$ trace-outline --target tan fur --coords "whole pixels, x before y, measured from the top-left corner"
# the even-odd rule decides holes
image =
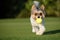
[[[45,6],[43,4],[39,7],[43,10],[45,10]]]
[[[42,17],[42,22],[45,20],[43,19],[45,16],[44,11],[41,11],[45,9],[43,5],[40,6],[41,10],[37,10],[34,4],[31,9],[31,15],[30,19],[32,27],[32,32],[35,33],[37,34],[35,35],[43,35],[44,31],[45,33],[45,28],[44,23],[38,24],[36,22],[36,18],[38,18]],[[42,13],[42,15],[39,14]]]
[[[32,10],[34,10],[33,14],[32,12],[31,14],[32,18],[36,20],[35,12],[36,13],[37,13],[37,11],[35,5],[32,5],[31,11]]]
[[[34,10],[33,14],[32,12],[31,14],[32,18],[36,20],[36,18],[35,13],[39,13],[38,12],[35,6],[36,5],[32,5],[31,11],[32,10],[33,11]],[[44,5],[41,5],[40,7],[43,11],[45,9]],[[44,19],[45,16],[43,12],[42,11],[42,16]]]

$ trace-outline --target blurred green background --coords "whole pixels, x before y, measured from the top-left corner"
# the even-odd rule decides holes
[[[0,40],[60,40],[60,0],[36,0],[38,1],[42,4],[46,5],[45,6],[46,15],[45,22],[45,26],[46,30],[44,34],[42,36],[38,36],[34,34],[36,33],[32,33],[32,31],[31,24],[29,19],[31,12],[31,7],[33,3],[34,0],[1,0],[0,3]]]
[[[0,1],[1,6],[0,7],[1,12],[0,13],[0,18],[29,18],[30,16],[30,15],[31,10],[30,12],[31,8],[32,5],[34,0],[4,0]],[[46,15],[46,16],[53,17],[51,16],[56,17],[60,17],[60,0],[36,0],[40,2],[40,4],[44,4],[45,5]],[[2,6],[2,4],[3,4],[3,5]]]

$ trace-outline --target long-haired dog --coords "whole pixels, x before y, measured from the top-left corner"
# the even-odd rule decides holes
[[[44,9],[45,9],[44,5],[41,5],[40,8],[36,8],[36,6],[34,4],[31,9],[31,15],[30,19],[32,27],[32,32],[35,33],[37,34],[35,35],[41,35],[45,32],[45,28],[44,23],[45,13]],[[42,23],[40,24],[36,23],[36,18],[40,18],[40,15],[42,19]]]

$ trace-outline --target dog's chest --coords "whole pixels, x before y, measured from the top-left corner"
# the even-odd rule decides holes
[[[37,23],[36,22],[33,18],[30,18],[31,23],[33,26],[37,26],[42,24],[44,23],[39,24]],[[41,21],[43,22],[43,20]]]

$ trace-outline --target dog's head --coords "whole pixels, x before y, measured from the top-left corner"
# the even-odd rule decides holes
[[[34,13],[35,17],[38,18],[43,17],[44,13],[42,10],[38,10],[38,11]]]
[[[39,10],[34,11],[33,15],[32,13],[34,19],[42,17],[43,19],[45,15],[45,10],[44,12],[45,8],[44,5],[41,5]],[[35,7],[34,6],[34,8],[35,8]]]

